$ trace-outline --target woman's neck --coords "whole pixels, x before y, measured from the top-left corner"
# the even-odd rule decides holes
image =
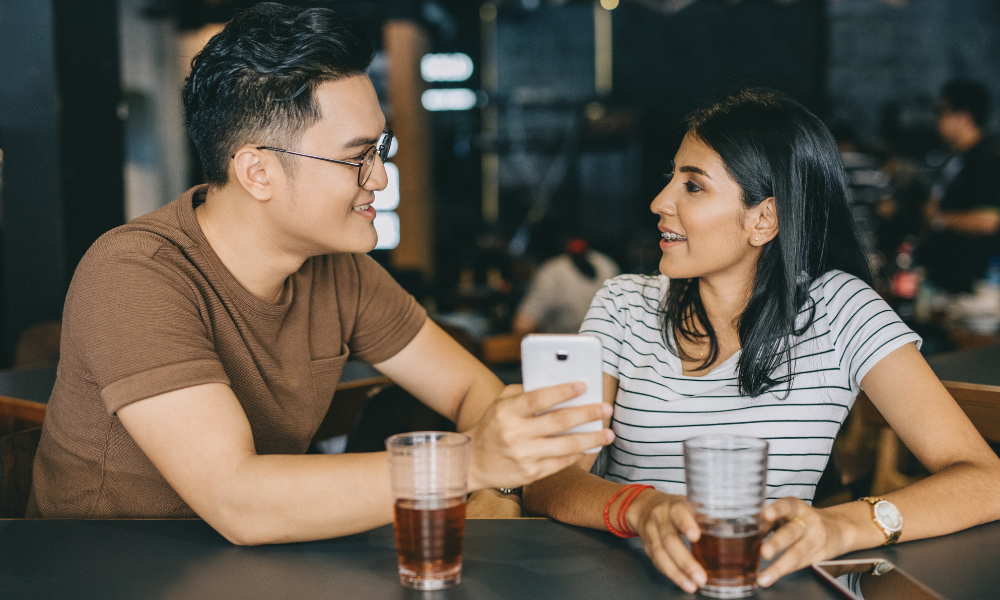
[[[734,338],[738,345],[738,322],[748,303],[753,284],[752,279],[745,274],[733,274],[700,277],[698,282],[700,299],[711,324],[720,342],[724,339],[730,340]]]

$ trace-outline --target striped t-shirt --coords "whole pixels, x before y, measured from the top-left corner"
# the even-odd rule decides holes
[[[680,359],[666,348],[659,324],[658,307],[669,285],[665,276],[623,275],[607,281],[594,298],[580,332],[598,335],[603,343],[604,372],[618,379],[619,385],[611,424],[617,439],[606,449],[605,478],[618,482],[651,484],[664,493],[685,495],[682,441],[698,435],[727,433],[756,436],[770,442],[767,485],[768,501],[791,495],[810,502],[831,452],[833,441],[860,390],[859,383],[872,366],[892,351],[908,343],[922,343],[868,284],[849,274],[834,269],[811,283],[810,295],[815,304],[815,321],[805,333],[792,339],[793,380],[754,398],[739,395],[736,382],[737,353],[701,377],[684,376]],[[799,316],[800,327],[808,317],[808,303]],[[771,376],[784,374],[787,364]]]

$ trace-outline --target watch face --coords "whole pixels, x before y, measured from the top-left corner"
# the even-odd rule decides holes
[[[881,526],[888,530],[893,532],[901,530],[903,522],[902,516],[897,508],[891,503],[887,501],[879,501],[874,508],[875,517]]]

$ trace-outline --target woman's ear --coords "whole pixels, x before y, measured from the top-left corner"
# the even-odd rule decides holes
[[[262,151],[248,145],[236,151],[232,165],[234,170],[231,174],[248,193],[258,200],[265,201],[270,200],[274,193],[274,179],[276,171],[280,171],[280,162],[273,157],[267,155]]]
[[[775,238],[778,233],[778,224],[774,197],[768,197],[748,211],[747,228],[749,235],[749,243],[753,246],[761,247]]]

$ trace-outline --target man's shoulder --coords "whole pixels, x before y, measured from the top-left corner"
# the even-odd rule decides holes
[[[171,263],[188,261],[191,248],[197,244],[186,232],[179,219],[179,203],[184,200],[183,196],[163,207],[104,233],[90,247],[77,267],[73,282],[85,281],[92,276],[100,277],[105,285],[109,276],[113,276],[125,266],[140,263]]]

